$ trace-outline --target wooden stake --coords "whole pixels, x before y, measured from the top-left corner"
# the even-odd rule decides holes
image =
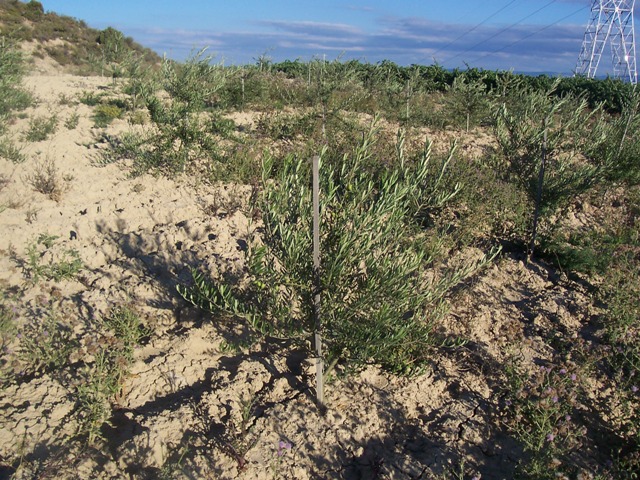
[[[314,346],[316,354],[316,385],[317,401],[320,406],[324,406],[324,382],[322,344],[320,331],[321,327],[321,292],[320,269],[320,219],[319,196],[319,163],[320,159],[317,155],[313,157],[312,172],[313,178],[312,182],[313,198],[313,269],[314,275],[313,310],[315,326],[314,327]]]

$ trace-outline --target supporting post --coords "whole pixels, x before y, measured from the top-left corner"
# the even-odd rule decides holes
[[[542,199],[543,187],[547,156],[547,119],[545,118],[543,126],[544,130],[543,135],[543,140],[541,156],[541,162],[538,179],[534,216],[531,241],[527,260],[529,262],[534,253],[540,209]]]
[[[319,166],[320,156],[313,156],[312,167],[312,174],[313,178],[312,182],[313,206],[313,267],[314,287],[313,298],[314,328],[314,345],[316,356],[316,385],[317,401],[320,407],[324,405],[324,363],[322,349],[322,343],[320,331],[321,327],[321,290],[320,267],[320,216],[319,193]]]

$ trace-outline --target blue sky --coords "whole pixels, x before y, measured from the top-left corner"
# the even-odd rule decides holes
[[[402,65],[439,63],[447,68],[471,66],[489,69],[503,69],[521,72],[550,72],[570,74],[575,67],[585,27],[589,19],[591,2],[587,0],[348,0],[186,0],[182,1],[160,0],[42,0],[45,10],[82,19],[95,28],[115,27],[140,43],[172,58],[183,59],[194,49],[209,47],[209,52],[227,64],[247,64],[265,54],[275,61],[300,59],[307,60],[313,57],[356,59],[373,63],[387,59]]]

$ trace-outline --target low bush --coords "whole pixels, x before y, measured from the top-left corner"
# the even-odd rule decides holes
[[[95,350],[94,361],[83,368],[81,372],[82,382],[78,384],[76,391],[76,398],[78,403],[79,433],[87,439],[88,443],[92,445],[104,437],[101,428],[110,417],[112,412],[111,406],[122,394],[123,384],[133,360],[134,350],[149,333],[148,329],[144,326],[137,312],[128,306],[116,306],[103,318],[103,323],[109,334],[97,339],[95,343]]]
[[[123,110],[119,106],[108,103],[109,104],[105,104],[97,105],[94,109],[93,118],[95,126],[98,127],[103,128],[109,125],[113,120],[121,118],[123,114]]]

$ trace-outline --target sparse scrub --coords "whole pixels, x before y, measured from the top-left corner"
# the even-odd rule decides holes
[[[48,54],[68,65],[84,61],[83,71],[111,75],[113,84],[73,97],[53,95],[39,102],[70,106],[49,128],[50,117],[33,117],[24,138],[18,128],[30,118],[19,111],[31,97],[19,88],[24,62],[13,46],[0,44],[0,152],[7,174],[0,174],[0,213],[10,232],[35,229],[36,220],[66,239],[44,234],[14,247],[6,235],[3,252],[16,262],[0,279],[0,397],[3,401],[0,471],[14,478],[56,476],[51,466],[58,440],[73,474],[160,478],[270,476],[282,478],[342,476],[465,479],[494,478],[604,480],[636,478],[640,469],[640,114],[640,97],[623,82],[521,75],[472,69],[449,71],[443,67],[319,59],[274,63],[265,52],[252,66],[216,66],[202,51],[183,63],[166,60],[159,71],[131,48],[131,41],[115,29],[80,33],[73,21],[44,12],[38,1],[0,0],[0,23],[21,38],[64,41],[37,46],[35,56]],[[28,190],[32,188],[60,202],[70,182],[38,145],[24,143],[51,137],[58,123],[75,130],[89,110],[99,128],[121,118],[136,127],[117,137],[107,128],[92,129],[86,152],[101,163],[119,162],[133,174],[187,175],[175,182],[148,178],[93,190],[82,199],[85,161],[73,167],[79,181],[63,208]],[[316,412],[308,400],[313,322],[316,281],[320,281],[324,376],[338,386]],[[311,258],[311,157],[320,153],[321,270],[314,273]],[[163,333],[141,349],[151,333],[133,304],[110,309],[103,303],[131,294]],[[215,315],[207,315],[166,296],[166,287],[185,278],[177,262],[188,262],[193,277],[178,289],[184,300]],[[473,276],[496,257],[499,244],[508,252],[485,275]],[[77,420],[78,436],[69,441],[56,437]],[[505,360],[504,346],[513,340],[519,361]],[[526,263],[523,244],[536,246],[537,259]],[[392,375],[418,375],[433,367],[435,375],[405,380]],[[90,270],[79,258],[99,248]],[[34,204],[16,193],[21,177]],[[31,165],[12,165],[26,160],[23,151],[37,151]],[[116,182],[113,168],[104,168],[102,181]],[[83,129],[53,138],[52,143],[86,133]],[[356,416],[364,397],[371,415]],[[53,427],[37,438],[41,418]],[[423,136],[433,131],[433,150]],[[200,322],[217,321],[215,329]]]

